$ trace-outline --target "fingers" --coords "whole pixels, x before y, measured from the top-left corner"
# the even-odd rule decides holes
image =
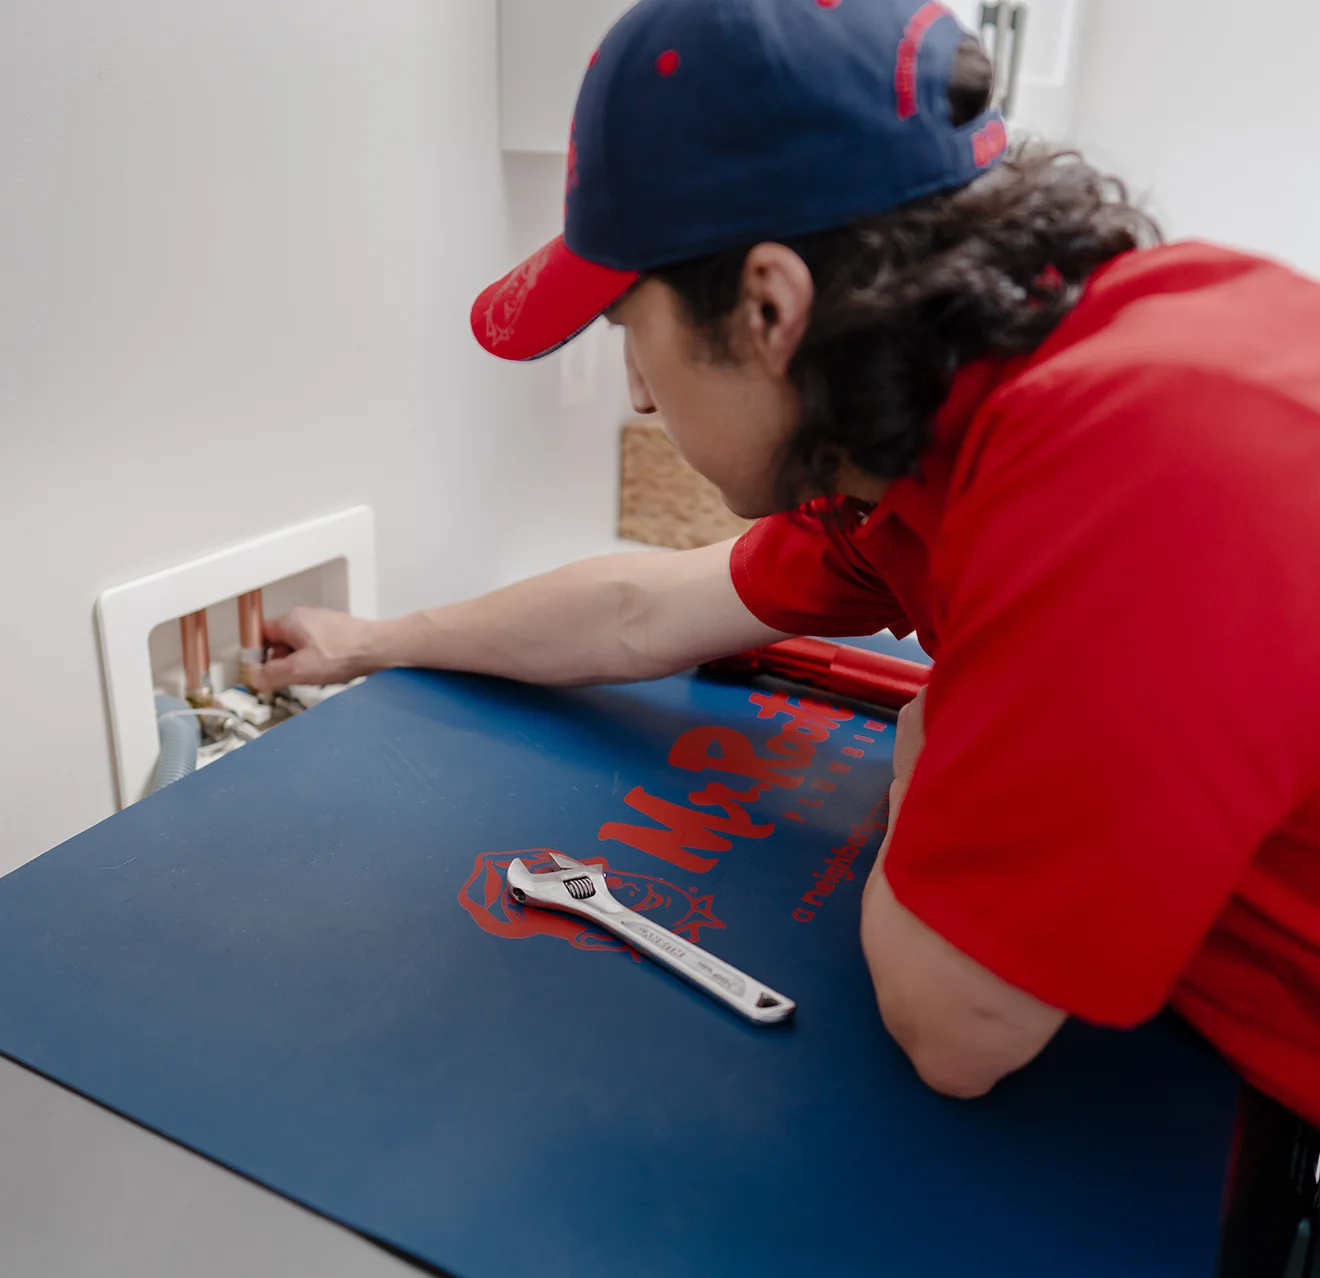
[[[305,609],[296,608],[281,616],[266,620],[264,625],[265,637],[268,647],[268,658],[264,664],[251,671],[250,685],[253,692],[272,692],[296,682],[301,682],[300,676],[308,658],[300,652],[309,641],[304,617]]]
[[[274,645],[282,645],[290,649],[297,649],[305,640],[305,631],[298,614],[300,610],[296,609],[280,617],[266,620],[264,627],[267,643]]]
[[[915,769],[916,763],[924,748],[924,690],[899,710],[893,758],[895,781],[905,784]]]
[[[900,708],[898,715],[897,724],[899,730],[914,733],[922,732],[924,724],[924,710],[926,691],[924,686],[913,699]]]
[[[352,662],[345,654],[345,628],[363,624],[344,614],[320,608],[299,607],[266,623],[265,631],[270,659],[252,675],[253,691],[269,692],[294,684],[325,685],[331,683],[346,682],[356,674]]]
[[[267,661],[250,672],[250,690],[258,693],[275,691],[295,683],[304,682],[300,675],[300,668],[305,664],[300,653],[294,652],[288,656]]]

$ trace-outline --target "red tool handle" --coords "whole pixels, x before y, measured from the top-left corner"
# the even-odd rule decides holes
[[[929,679],[929,666],[863,649],[812,638],[793,638],[759,649],[708,663],[707,670],[720,675],[768,675],[807,685],[828,693],[897,710],[913,699]]]

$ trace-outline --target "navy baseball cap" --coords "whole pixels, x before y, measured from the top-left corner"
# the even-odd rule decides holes
[[[591,58],[579,94],[569,140],[564,233],[482,293],[472,308],[472,330],[484,348],[503,358],[528,361],[553,352],[593,322],[648,270],[745,245],[826,230],[971,181],[998,161],[1008,145],[1003,117],[993,109],[958,127],[952,123],[947,93],[957,47],[968,35],[944,5],[913,0],[642,0],[619,20]]]

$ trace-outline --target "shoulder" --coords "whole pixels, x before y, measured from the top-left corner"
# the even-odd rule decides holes
[[[1167,466],[1186,477],[1205,469],[1250,467],[1253,458],[1267,465],[1298,424],[1312,424],[1320,434],[1320,285],[1268,260],[1199,244],[1181,244],[1124,255],[1098,273],[1072,314],[1034,355],[1021,363],[986,402],[967,435],[955,475],[954,493],[965,492],[989,466],[1027,467],[1042,475],[1139,465],[1152,475]]]
[[[1320,589],[1303,548],[1320,544],[1320,293],[1320,286],[1266,261],[1217,249],[1179,247],[1172,262],[1114,263],[1039,352],[1010,373],[985,403],[963,441],[931,563],[943,610],[945,638],[1011,608],[1033,626],[1104,610],[1108,627],[1117,611],[1140,616],[1146,629],[1204,648],[1226,622],[1258,626],[1281,662],[1295,667],[1320,611]]]

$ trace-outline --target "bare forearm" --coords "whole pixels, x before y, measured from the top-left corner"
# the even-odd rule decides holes
[[[654,679],[707,659],[779,637],[745,612],[727,577],[728,546],[714,546],[698,551],[615,555],[579,562],[471,601],[427,610],[380,624],[372,635],[371,666],[416,666],[467,671],[559,686]]]
[[[901,810],[902,804],[907,791],[907,778],[895,778],[891,784],[888,795],[887,828],[872,871],[873,875],[879,873],[892,841],[897,819]]]
[[[631,659],[619,636],[634,590],[629,581],[625,554],[579,562],[472,600],[418,612],[381,624],[376,637],[376,664],[383,666],[415,666],[485,673],[532,682],[567,685],[649,677],[650,671]]]

